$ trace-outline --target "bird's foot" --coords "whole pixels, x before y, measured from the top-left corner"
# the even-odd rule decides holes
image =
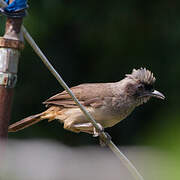
[[[102,133],[103,131],[104,133],[104,129],[101,124],[97,123],[98,127],[99,127],[99,131],[98,132],[94,126],[93,129],[93,137],[97,137],[101,135]]]
[[[99,142],[102,147],[106,146],[108,143],[109,145],[109,143],[111,140],[112,139],[110,135],[106,132],[104,132],[104,129],[101,124],[98,123],[99,129],[99,130],[98,132],[94,126],[93,131],[93,137],[99,137]],[[103,133],[105,133],[105,136],[107,137],[104,137]]]

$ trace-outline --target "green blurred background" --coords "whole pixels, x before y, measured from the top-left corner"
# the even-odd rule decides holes
[[[46,0],[31,0],[29,3],[28,15],[24,20],[25,25],[32,36],[57,70],[62,76],[69,86],[73,86],[87,82],[108,82],[117,81],[123,78],[126,73],[130,73],[133,68],[145,67],[151,70],[156,77],[156,89],[165,94],[166,100],[164,101],[153,99],[146,104],[136,109],[128,118],[117,125],[107,130],[112,137],[114,142],[119,145],[148,145],[157,147],[178,154],[180,149],[180,133],[179,129],[180,125],[179,95],[180,87],[179,81],[180,75],[180,10],[179,1],[161,0],[152,1],[132,0],[96,1],[88,0],[84,1]],[[18,82],[15,91],[11,123],[19,120],[27,116],[43,111],[45,108],[41,103],[49,97],[63,90],[52,75],[49,72],[28,44],[27,42],[20,59],[18,75]],[[61,142],[67,145],[76,146],[91,144],[97,144],[98,140],[87,134],[77,134],[64,130],[62,125],[56,121],[49,123],[45,121],[17,133],[9,134],[9,138],[24,139],[49,139]],[[5,19],[1,17],[1,35],[3,35],[3,25]]]

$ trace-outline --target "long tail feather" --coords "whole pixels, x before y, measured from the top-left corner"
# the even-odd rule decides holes
[[[30,126],[37,123],[45,118],[41,118],[41,115],[44,113],[40,113],[40,114],[33,115],[23,119],[13,124],[8,127],[8,132],[15,132],[21,130]]]

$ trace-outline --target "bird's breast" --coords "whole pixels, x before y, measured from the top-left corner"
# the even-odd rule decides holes
[[[134,107],[132,106],[123,106],[117,107],[116,105],[116,108],[112,107],[113,106],[109,107],[105,106],[106,107],[101,107],[100,109],[96,109],[94,113],[95,116],[94,116],[97,121],[98,122],[105,128],[114,126],[114,125],[118,123],[122,120],[126,118],[134,109]]]

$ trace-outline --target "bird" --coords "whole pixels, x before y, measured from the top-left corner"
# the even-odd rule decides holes
[[[101,128],[107,128],[111,127],[115,125],[130,115],[135,108],[145,103],[152,97],[161,99],[165,99],[165,96],[160,92],[154,89],[154,84],[156,80],[152,72],[145,68],[141,68],[137,69],[133,69],[131,74],[126,74],[124,78],[118,82],[102,83],[93,83],[81,84],[70,88],[79,101],[86,109],[92,116],[96,121]],[[21,130],[39,122],[43,120],[48,120],[49,123],[54,120],[58,120],[59,122],[64,124],[64,129],[77,133],[82,132],[91,134],[95,136],[98,135],[92,123],[88,120],[80,109],[67,92],[63,91],[51,97],[42,103],[48,108],[43,112],[25,118],[13,124],[8,127],[8,132],[15,132]]]

